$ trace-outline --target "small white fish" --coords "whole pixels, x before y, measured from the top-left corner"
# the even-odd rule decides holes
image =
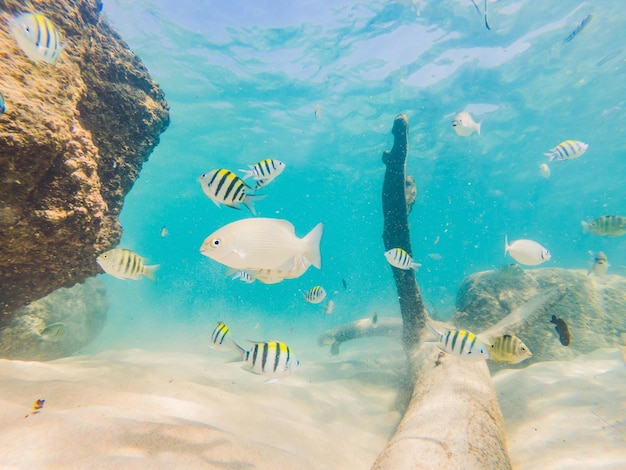
[[[547,179],[550,177],[551,173],[550,169],[546,163],[543,163],[539,165],[539,173],[542,178]]]
[[[477,124],[472,117],[468,112],[464,111],[455,116],[454,120],[452,121],[452,125],[455,131],[459,136],[463,136],[465,137],[470,136],[473,132],[477,132],[479,136],[482,122]]]
[[[61,40],[61,36],[58,30],[50,20],[41,14],[29,13],[25,13],[10,20],[9,25],[10,32],[19,46],[28,58],[36,62],[43,62],[54,65],[59,57],[65,45]]]
[[[276,269],[289,271],[295,268],[298,258],[303,258],[317,268],[321,270],[321,261],[320,244],[323,232],[323,224],[319,223],[304,238],[297,238],[294,227],[288,220],[267,218],[248,218],[233,222],[217,230],[206,238],[200,249],[202,254],[222,264],[237,270],[247,270]]]
[[[538,265],[551,259],[551,254],[548,250],[535,241],[523,239],[517,240],[509,245],[507,236],[505,234],[505,257],[507,253],[516,261],[521,264],[533,266]]]
[[[243,180],[253,177],[256,181],[255,191],[267,185],[275,179],[279,175],[282,173],[286,166],[283,162],[273,159],[265,159],[253,165],[249,165],[250,170],[239,170],[245,174]]]
[[[324,311],[324,312],[325,315],[329,315],[333,313],[334,307],[334,302],[333,300],[329,300]]]
[[[421,266],[421,264],[414,262],[410,255],[404,250],[400,248],[389,249],[384,255],[390,265],[400,269],[407,270],[411,269],[416,270]]]
[[[169,232],[167,226],[164,226],[161,228],[160,235],[163,238],[167,238],[169,234]]]
[[[591,264],[587,274],[589,275],[593,273],[598,276],[603,276],[607,271],[609,266],[608,259],[604,252],[600,251],[596,255],[592,264]]]
[[[257,195],[247,194],[246,189],[252,189],[244,183],[242,179],[229,170],[225,169],[215,169],[210,172],[202,174],[199,180],[204,193],[219,207],[222,204],[235,209],[241,209],[241,204],[245,205],[252,214],[256,215],[256,211],[254,205],[254,201],[267,197],[264,195]]]
[[[224,351],[230,350],[234,348],[234,343],[231,338],[230,328],[223,322],[219,321],[211,336],[211,343],[210,347],[217,350]]]
[[[488,346],[479,339],[476,335],[469,331],[465,330],[460,330],[448,329],[443,333],[438,332],[433,326],[427,323],[428,328],[435,336],[435,341],[440,349],[446,352],[470,361],[477,361],[489,359],[490,355]]]
[[[317,304],[321,302],[325,299],[327,294],[325,290],[322,286],[317,285],[307,291],[304,296],[306,301],[313,304]]]
[[[320,104],[316,104],[315,107],[315,116],[316,120],[320,120],[321,119],[322,109],[321,111],[321,106]]]
[[[96,261],[106,273],[120,279],[131,279],[136,280],[140,279],[142,275],[151,280],[155,280],[155,273],[159,265],[145,266],[145,259],[130,250],[118,248],[114,248],[99,255]]]
[[[429,253],[427,256],[432,259],[438,261],[443,259],[442,255],[438,253]]]
[[[555,147],[551,149],[549,153],[544,153],[545,156],[549,157],[549,161],[558,160],[569,160],[581,157],[585,153],[588,148],[588,144],[580,141],[570,140],[566,140]]]
[[[265,342],[253,342],[251,349],[247,350],[235,343],[241,354],[241,360],[245,361],[244,369],[255,374],[267,376],[273,379],[282,378],[291,375],[301,364],[289,346],[282,342],[278,341],[267,341]]]

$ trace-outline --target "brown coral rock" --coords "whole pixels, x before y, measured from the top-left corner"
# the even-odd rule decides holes
[[[118,217],[124,198],[138,177],[143,164],[159,141],[159,137],[169,124],[168,106],[162,91],[151,78],[140,60],[100,16],[101,4],[100,0],[73,0],[20,2],[0,0],[0,88],[7,102],[7,113],[0,115],[0,280],[0,310],[6,314],[61,287],[69,287],[100,271],[94,259],[101,252],[118,243],[121,233]],[[22,52],[9,32],[8,20],[24,12],[41,12],[56,25],[67,44],[55,66],[33,62]]]

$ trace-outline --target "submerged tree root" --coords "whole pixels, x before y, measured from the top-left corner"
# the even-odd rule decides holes
[[[384,470],[460,468],[467,469],[511,469],[506,445],[503,420],[486,362],[469,362],[441,353],[434,345],[419,342],[428,317],[413,272],[392,268],[400,304],[403,322],[402,338],[409,361],[414,386],[411,400],[395,434],[372,468]],[[395,118],[393,129],[394,143],[392,150],[384,153],[383,158],[386,168],[382,198],[384,218],[383,238],[386,250],[393,248],[402,248],[411,254],[407,204],[405,197],[405,168],[408,149],[408,120],[403,114]]]

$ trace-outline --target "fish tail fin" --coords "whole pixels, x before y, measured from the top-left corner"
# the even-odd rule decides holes
[[[423,343],[424,342],[437,342],[441,340],[442,334],[428,321],[427,320],[425,324],[426,326],[426,330],[429,334],[429,336],[426,336],[422,338]]]
[[[250,211],[253,215],[257,215],[256,210],[254,206],[255,201],[257,201],[261,199],[264,199],[268,195],[264,195],[248,194],[243,201],[243,203]]]
[[[305,245],[305,249],[303,255],[314,266],[319,269],[321,269],[321,257],[320,244],[323,233],[324,224],[320,222],[302,239]]]
[[[582,231],[583,234],[589,233],[590,229],[590,224],[585,221],[581,221]]]
[[[412,262],[410,266],[411,268],[412,269],[416,271],[419,270],[417,269],[423,265],[421,264],[416,262]]]
[[[543,155],[547,156],[549,158],[549,162],[552,162],[556,157],[554,153],[555,152],[550,152],[552,153],[544,153]]]
[[[156,280],[155,279],[155,274],[160,265],[150,265],[143,268],[145,268],[143,273],[145,277],[152,281]]]
[[[248,351],[237,343],[232,337],[229,337],[230,341],[237,351],[238,355],[227,361],[225,363],[229,363],[245,361],[248,353]]]
[[[478,123],[477,124],[477,132],[480,137],[481,134],[481,129],[482,121]]]
[[[505,257],[509,250],[508,237],[505,233],[505,243],[504,255]]]
[[[253,170],[251,170],[239,169],[240,172],[244,173],[244,176],[241,178],[244,180],[255,176]]]

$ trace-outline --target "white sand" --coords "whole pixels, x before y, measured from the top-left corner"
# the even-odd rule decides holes
[[[626,469],[626,369],[620,352],[616,349],[597,351],[570,362],[560,361],[538,363],[521,370],[504,370],[494,374],[494,383],[506,424],[508,445],[514,470],[559,469]]]
[[[218,468],[369,469],[391,435],[401,415],[393,406],[404,375],[401,352],[396,343],[383,339],[369,339],[343,344],[340,356],[329,357],[327,348],[299,352],[303,367],[293,376],[266,386],[265,379],[242,370],[238,364],[223,362],[232,355],[208,350],[202,353],[157,353],[141,350],[110,351],[44,363],[0,360],[0,468],[164,468]],[[537,364],[521,370],[500,371],[493,377],[507,426],[509,450],[515,469],[573,469],[626,468],[626,369],[618,350],[602,350],[570,363],[554,362]],[[47,401],[39,414],[32,414],[32,405],[38,397]]]
[[[224,363],[232,354],[207,350],[206,354],[157,353],[140,350],[111,351],[45,363],[0,360],[0,468],[195,468],[223,468],[368,469],[393,432],[401,414],[393,409],[397,376],[371,353],[347,349],[339,359],[330,357],[326,348],[313,350],[318,356],[315,362],[304,362],[296,374],[273,384],[265,385],[265,378],[242,370],[237,363]],[[33,403],[40,398],[47,400],[39,414],[32,414]]]

